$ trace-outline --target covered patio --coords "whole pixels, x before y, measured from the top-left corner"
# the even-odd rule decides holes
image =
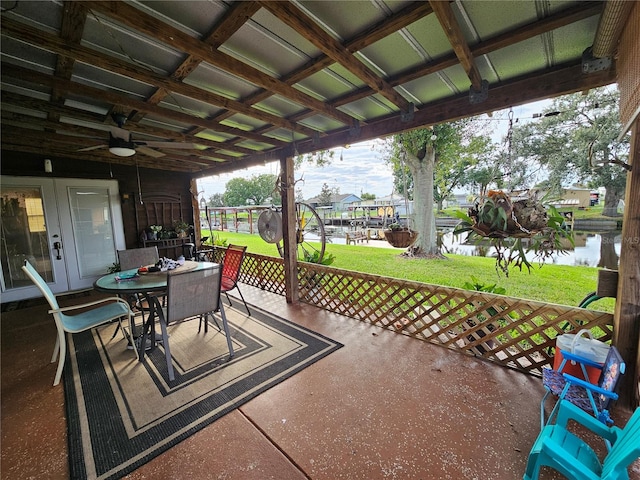
[[[640,8],[637,2],[613,1],[600,2],[467,2],[463,1],[399,2],[17,2],[2,12],[2,178],[15,177],[25,182],[60,179],[101,180],[117,183],[123,248],[141,247],[141,233],[153,223],[148,207],[172,200],[171,219],[192,219],[196,249],[200,235],[198,178],[279,161],[284,241],[284,259],[250,257],[241,279],[246,300],[344,343],[345,347],[247,403],[134,472],[130,478],[519,478],[539,426],[540,368],[549,363],[549,349],[560,324],[601,327],[602,339],[614,343],[628,362],[616,414],[621,420],[640,403],[638,346],[640,339],[640,178],[638,174],[640,82]],[[632,131],[615,314],[602,314],[463,291],[454,291],[382,277],[375,279],[301,262],[296,257],[294,157],[614,83],[620,87],[622,132]],[[63,390],[49,387],[53,367],[47,365],[55,327],[44,311],[2,326],[2,478],[35,477],[67,478]],[[64,261],[73,251],[72,233],[48,231],[43,269]],[[384,285],[383,305],[369,290]],[[492,322],[501,322],[501,330],[489,328]],[[328,282],[318,289],[317,275]],[[3,282],[3,295],[12,290]]]
[[[544,392],[539,378],[448,350],[304,304],[290,305],[281,296],[243,285],[243,293],[247,301],[343,343],[344,347],[211,424],[125,477],[132,479],[218,478],[241,479],[425,479],[521,479],[530,448],[539,430],[539,402]],[[2,477],[7,479],[28,478],[68,479],[67,436],[63,389],[50,387],[56,364],[48,364],[54,328],[43,306],[25,310],[31,320],[2,324]],[[623,424],[628,417],[628,411],[616,409],[612,415]],[[640,478],[640,464],[636,462],[630,478]],[[557,478],[546,474],[543,479]]]

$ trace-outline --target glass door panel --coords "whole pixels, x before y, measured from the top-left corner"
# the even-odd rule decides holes
[[[94,281],[108,272],[109,267],[116,263],[118,249],[125,249],[125,244],[117,181],[113,180],[69,179],[56,179],[56,188],[59,202],[60,222],[64,240],[64,247],[69,285],[69,289],[74,290],[92,287]]]
[[[68,191],[72,224],[75,237],[75,244],[79,278],[93,277],[105,274],[108,266],[116,262],[115,242],[111,219],[108,188],[88,188],[71,187]]]
[[[31,286],[31,282],[23,272],[21,268],[25,260],[29,261],[48,282],[52,282],[54,278],[48,240],[41,189],[39,186],[3,187],[1,201],[1,246],[2,282],[7,289]]]
[[[47,178],[1,176],[0,181],[2,185],[0,199],[1,209],[0,262],[0,285],[2,293],[2,302],[12,301],[39,296],[40,292],[23,273],[21,268],[25,260],[29,261],[47,282],[52,291],[56,293],[68,290],[68,283],[64,261],[55,248],[61,246],[59,220],[55,192],[54,179]]]
[[[0,286],[2,303],[40,296],[40,292],[22,272],[21,267],[27,259],[44,278],[54,293],[89,288],[98,277],[107,273],[108,269],[116,260],[117,250],[125,248],[124,236],[117,181],[110,180],[71,179],[1,176],[1,185]]]

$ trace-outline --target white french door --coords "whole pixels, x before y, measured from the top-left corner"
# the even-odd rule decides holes
[[[1,194],[2,218],[0,245],[2,302],[19,300],[39,296],[40,293],[20,269],[26,259],[31,263],[47,282],[54,293],[89,288],[98,277],[107,273],[108,268],[116,261],[118,249],[124,249],[125,244],[117,181],[109,180],[71,179],[3,176],[1,180],[2,188]]]

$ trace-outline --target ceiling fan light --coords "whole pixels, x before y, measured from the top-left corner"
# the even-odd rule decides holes
[[[127,157],[131,156],[135,154],[135,150],[132,148],[117,146],[112,146],[110,147],[109,148],[109,152],[117,156],[123,157]]]
[[[109,152],[117,156],[123,157],[127,157],[131,156],[135,154],[134,144],[129,139],[125,139],[114,137],[110,132],[109,147]]]

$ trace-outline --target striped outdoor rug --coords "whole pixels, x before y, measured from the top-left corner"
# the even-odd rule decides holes
[[[214,326],[210,326],[208,333],[198,333],[198,319],[170,327],[170,343],[176,382],[168,383],[165,355],[161,345],[149,353],[143,363],[138,362],[120,333],[111,339],[115,325],[109,325],[89,332],[73,335],[64,375],[69,434],[69,455],[71,478],[109,479],[123,476],[232,410],[341,347],[339,343],[269,313],[253,308],[251,317],[233,308],[226,308],[235,354],[230,360],[224,335]]]

